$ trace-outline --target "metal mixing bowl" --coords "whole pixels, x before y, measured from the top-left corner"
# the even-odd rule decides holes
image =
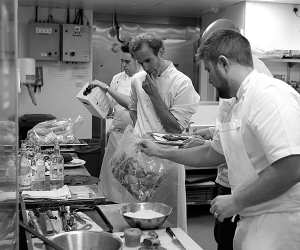
[[[123,205],[120,210],[121,213],[124,218],[131,227],[137,227],[141,229],[154,229],[158,228],[163,225],[167,218],[171,213],[173,209],[165,204],[161,203],[143,202],[145,203],[131,203]],[[156,212],[158,212],[164,215],[164,216],[158,218],[148,219],[135,218],[124,215],[125,213],[130,212],[134,213],[135,212],[141,211],[144,210],[152,210]]]
[[[64,249],[67,250],[87,250],[85,249],[92,250],[122,250],[122,244],[121,240],[115,237],[111,234],[106,232],[86,231],[72,231],[58,234],[48,238],[53,241]],[[52,250],[54,249],[48,246],[47,247],[48,250]]]

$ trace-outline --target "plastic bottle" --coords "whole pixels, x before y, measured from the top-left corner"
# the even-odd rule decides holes
[[[56,189],[61,188],[64,184],[64,159],[62,155],[60,153],[60,148],[58,143],[55,143],[54,147],[54,151],[52,155],[51,156],[50,177],[50,189]]]
[[[31,190],[45,190],[45,168],[44,155],[42,154],[40,146],[36,145],[35,147],[34,154],[35,152],[32,162],[32,185]]]
[[[19,184],[20,190],[29,190],[31,187],[32,180],[31,179],[32,175],[31,162],[30,158],[28,156],[27,148],[25,143],[22,143],[21,145],[21,149],[19,161]]]

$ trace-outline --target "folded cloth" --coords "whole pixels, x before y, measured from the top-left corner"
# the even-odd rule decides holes
[[[97,195],[95,193],[90,187],[86,186],[69,186],[69,189],[72,195],[78,199],[86,199],[93,198]]]
[[[71,193],[68,186],[66,185],[65,185],[61,188],[49,191],[23,191],[22,194],[23,197],[28,199],[38,199],[42,198],[51,199],[62,199],[66,200],[70,198],[71,198]]]
[[[16,199],[17,195],[16,191],[12,192],[14,191],[4,191],[0,190],[0,202],[5,201],[17,200]]]

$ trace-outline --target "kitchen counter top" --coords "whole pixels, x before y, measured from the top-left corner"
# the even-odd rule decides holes
[[[100,205],[99,207],[105,215],[110,222],[113,227],[113,231],[115,235],[119,237],[123,235],[123,231],[127,228],[129,228],[129,226],[122,216],[119,211],[120,211],[121,204],[112,204],[108,205]],[[189,237],[187,233],[180,228],[172,228],[176,236],[186,248],[188,250],[204,250],[200,246]],[[154,230],[158,233],[161,243],[162,247],[164,247],[169,250],[181,249],[173,243],[171,238],[165,231],[165,229],[160,229],[158,230]],[[131,248],[124,246],[123,250],[135,250],[139,248]],[[165,222],[164,227],[170,226],[169,222]],[[123,241],[125,239],[119,238]]]

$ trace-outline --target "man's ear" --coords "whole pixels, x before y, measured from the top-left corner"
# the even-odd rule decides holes
[[[164,48],[160,48],[158,52],[158,56],[160,57],[164,57],[163,56],[165,52],[165,49]]]
[[[229,68],[230,64],[230,62],[226,56],[222,55],[221,54],[218,58],[217,64],[221,67],[224,68],[225,71],[227,72]]]

